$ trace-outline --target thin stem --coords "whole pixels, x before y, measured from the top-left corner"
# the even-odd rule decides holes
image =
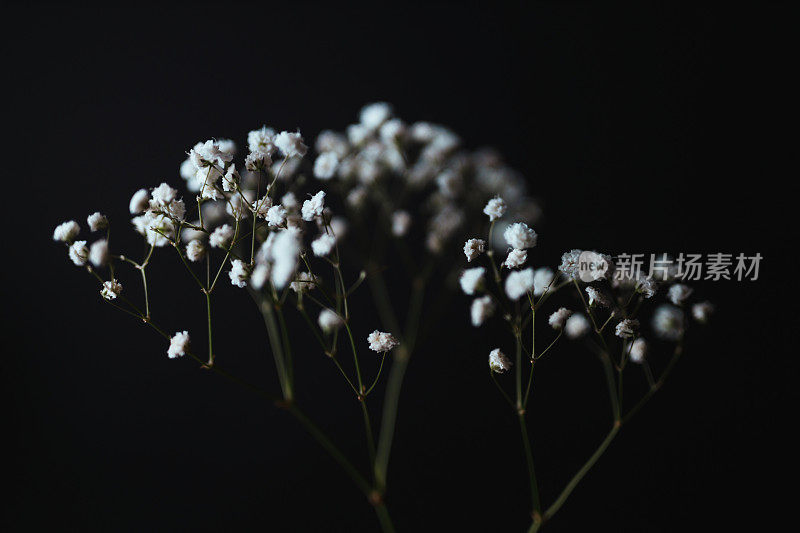
[[[386,358],[387,352],[383,352],[379,368],[376,376],[373,382],[369,388],[364,392],[364,396],[368,396],[377,384],[381,374],[384,364]]]
[[[206,299],[207,317],[208,339],[208,365],[212,367],[214,363],[213,348],[212,332],[211,311],[211,297],[210,293],[206,291],[205,293]]]
[[[499,383],[496,378],[494,371],[490,367],[489,372],[490,377],[507,402],[512,409],[516,409],[513,401],[505,391]]]
[[[541,506],[537,480],[535,470],[533,458],[525,418],[525,413],[521,411],[517,412],[523,442],[528,470],[530,484],[531,500],[534,515],[540,514],[541,510]]]

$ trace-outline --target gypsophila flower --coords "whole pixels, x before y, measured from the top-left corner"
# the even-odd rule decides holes
[[[297,199],[293,192],[288,192],[281,197],[281,205],[288,211],[294,211],[298,208],[299,204]]]
[[[572,311],[566,308],[562,307],[556,311],[551,314],[548,320],[549,325],[556,330],[561,329],[564,327],[567,320],[572,314]]]
[[[615,333],[617,337],[624,338],[630,338],[636,335],[636,331],[638,330],[639,324],[638,320],[632,319],[622,319],[617,325],[615,329]]]
[[[265,194],[262,198],[254,202],[253,211],[258,218],[266,219],[269,210],[272,206],[272,200],[269,196]]]
[[[562,255],[562,261],[559,267],[559,271],[572,279],[579,279],[580,263],[580,255],[584,252],[578,249],[574,249],[566,252]]]
[[[259,152],[271,155],[274,153],[275,149],[273,142],[273,137],[276,135],[273,129],[264,126],[257,130],[250,131],[248,134],[248,148],[250,152]]]
[[[510,369],[512,365],[512,363],[498,347],[490,352],[489,357],[489,366],[491,370],[496,373],[504,373]]]
[[[294,292],[299,293],[313,289],[314,289],[319,282],[319,278],[308,272],[301,272],[296,276],[295,281],[291,281],[290,287]]]
[[[85,265],[88,259],[89,254],[89,250],[86,245],[86,241],[74,241],[70,247],[68,253],[70,258],[76,266],[81,266]]]
[[[534,275],[532,267],[519,271],[512,271],[507,277],[505,283],[505,291],[510,300],[516,301],[534,288]]]
[[[271,272],[271,280],[276,289],[283,289],[286,285],[294,276],[297,266],[301,249],[301,243],[297,233],[292,230],[283,230],[278,233],[273,242],[270,253],[273,264]],[[302,284],[301,288],[313,288],[313,285],[306,284]],[[294,282],[291,287],[296,290]]]
[[[693,304],[691,311],[693,318],[697,321],[701,323],[706,323],[714,310],[714,307],[709,301]]]
[[[692,287],[682,284],[675,284],[670,287],[667,293],[667,299],[674,304],[679,306],[690,296],[693,291]]]
[[[364,203],[366,199],[368,194],[368,190],[365,186],[359,185],[351,190],[348,194],[346,198],[346,203],[351,207],[357,209],[361,207]]]
[[[281,205],[274,205],[267,210],[266,216],[266,220],[269,226],[277,227],[285,225],[286,221],[287,213],[285,208]]]
[[[470,262],[484,252],[486,243],[483,239],[472,238],[467,240],[464,246],[463,250],[468,262]]]
[[[123,289],[122,284],[115,279],[104,282],[100,293],[103,298],[107,300],[113,300],[117,298],[121,293]]]
[[[308,221],[314,220],[314,218],[322,215],[324,207],[325,191],[320,191],[308,200],[304,201],[301,212],[303,220]]]
[[[631,361],[639,364],[643,363],[646,355],[647,349],[647,344],[644,338],[639,337],[633,341],[629,348],[629,356]]]
[[[502,265],[510,269],[517,268],[521,266],[526,262],[527,258],[527,251],[519,249],[512,249],[508,254],[506,259]]]
[[[339,163],[339,159],[336,153],[332,152],[325,152],[320,154],[315,161],[313,171],[315,177],[321,180],[329,180],[334,176]]]
[[[266,170],[271,166],[273,162],[270,154],[262,151],[252,151],[246,156],[245,163],[245,168],[249,171],[253,172]],[[223,187],[225,183],[223,180]]]
[[[206,251],[205,244],[201,241],[196,239],[189,242],[186,246],[186,255],[189,260],[193,262],[197,262],[204,258]]]
[[[223,249],[227,248],[234,236],[234,230],[229,224],[224,224],[213,231],[209,238],[209,243],[211,247],[223,248]]]
[[[102,267],[108,262],[109,256],[109,251],[108,242],[105,240],[98,240],[91,245],[89,251],[89,261],[96,267]]]
[[[56,227],[53,233],[53,240],[71,243],[80,232],[80,227],[73,219],[62,223]]]
[[[303,139],[299,132],[295,133],[284,131],[274,137],[274,144],[287,158],[297,156],[301,157],[305,155],[307,151],[307,146],[303,143]]]
[[[540,296],[552,287],[552,285],[555,280],[555,272],[551,269],[547,267],[540,267],[534,271],[534,283],[533,294],[536,296]]]
[[[181,332],[176,332],[174,336],[171,337],[167,354],[170,359],[173,359],[185,355],[189,345],[189,336],[188,331],[183,331]]]
[[[331,309],[325,308],[320,313],[318,319],[318,324],[323,331],[327,333],[331,332],[341,327],[344,323],[343,319],[335,312]]]
[[[361,109],[360,116],[360,123],[366,128],[370,130],[376,130],[387,120],[392,116],[392,109],[390,104],[383,102],[379,102],[366,105]]]
[[[327,234],[322,234],[311,243],[313,253],[317,256],[324,257],[330,254],[336,243],[336,239],[333,235]]]
[[[399,345],[399,341],[390,333],[384,332],[380,332],[378,329],[368,335],[367,339],[369,343],[369,348],[374,351],[381,353],[382,352],[387,352]]]
[[[650,277],[641,276],[639,280],[637,280],[636,288],[635,290],[641,294],[647,299],[652,298],[656,294],[658,287],[658,283]]]
[[[235,191],[237,186],[237,179],[236,166],[235,164],[231,164],[223,177],[222,182],[222,186],[224,191],[229,192]]]
[[[498,196],[489,200],[482,212],[489,216],[489,220],[492,222],[502,217],[505,213],[507,209],[507,206],[504,200]]]
[[[151,208],[153,205],[160,206],[166,206],[176,198],[177,194],[177,190],[171,187],[166,183],[162,183],[151,191]]]
[[[663,304],[656,309],[653,315],[652,322],[653,329],[659,338],[672,341],[678,341],[683,335],[685,327],[684,320],[684,315],[681,309],[668,304]]]
[[[596,305],[600,307],[609,307],[610,301],[602,291],[592,286],[587,286],[585,290],[589,298],[588,305],[592,306]]]
[[[582,314],[574,314],[568,318],[565,324],[564,330],[568,338],[573,339],[579,338],[587,334],[592,327],[586,317]]]
[[[398,141],[405,137],[407,130],[406,124],[400,119],[394,118],[383,123],[379,129],[379,137],[386,143],[393,143]]]
[[[408,232],[410,228],[412,220],[411,215],[405,210],[394,211],[392,215],[392,233],[394,236],[401,237],[405,236]]]
[[[483,267],[475,267],[463,271],[459,279],[460,285],[464,293],[468,295],[473,295],[481,287],[485,270]]]
[[[149,206],[149,201],[150,197],[149,192],[145,189],[140,189],[133,195],[130,201],[129,206],[129,210],[131,214],[139,214],[145,211]]]
[[[248,265],[239,259],[234,259],[231,263],[231,269],[229,273],[231,284],[240,288],[244,288],[247,284],[250,272]]]
[[[87,221],[90,231],[95,232],[104,229],[108,228],[108,222],[107,217],[98,212],[95,212],[87,217]]]
[[[472,325],[476,327],[481,326],[485,321],[488,318],[494,313],[496,306],[490,295],[486,295],[473,300],[470,311]]]
[[[512,248],[519,249],[525,249],[534,247],[537,242],[537,235],[535,231],[527,226],[527,224],[519,222],[508,226],[504,232],[504,239]]]
[[[270,265],[267,263],[257,263],[250,276],[250,285],[256,290],[261,290],[264,286],[269,278],[270,274]]]

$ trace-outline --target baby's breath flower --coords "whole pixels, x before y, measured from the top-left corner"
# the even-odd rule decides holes
[[[262,171],[269,169],[273,162],[269,153],[261,151],[252,151],[246,156],[245,163],[245,168],[251,172]],[[223,186],[225,185],[225,181],[223,181]]]
[[[151,195],[151,200],[150,207],[155,207],[166,206],[176,198],[178,191],[170,186],[166,183],[162,183],[153,189]]]
[[[315,177],[321,180],[329,180],[334,176],[339,163],[339,159],[336,153],[332,152],[325,152],[320,154],[315,161],[313,171]]]
[[[86,241],[80,240],[82,241],[74,241],[70,247],[68,252],[70,258],[76,266],[82,266],[86,264],[89,254],[89,250],[86,245]]]
[[[390,144],[402,139],[407,134],[407,128],[405,123],[401,119],[393,118],[382,124],[379,130],[379,136],[385,143]]]
[[[411,215],[405,210],[394,211],[392,215],[392,233],[394,236],[401,237],[405,236],[410,228],[412,220]]]
[[[577,313],[579,314],[574,314],[568,318],[565,324],[564,330],[567,336],[571,339],[577,339],[587,334],[591,328],[590,323],[584,315]]]
[[[616,336],[623,338],[631,338],[635,336],[639,326],[638,320],[632,319],[623,319],[616,325],[615,332]]]
[[[115,279],[104,282],[100,293],[103,298],[107,300],[112,300],[117,298],[121,293],[123,289],[122,284]]]
[[[602,291],[592,286],[587,286],[585,290],[589,298],[588,302],[589,306],[594,306],[595,304],[600,307],[609,307],[610,301]]]
[[[145,211],[149,206],[149,201],[150,197],[149,192],[145,189],[140,189],[133,195],[130,201],[129,206],[129,210],[131,214],[139,214]]]
[[[652,326],[657,336],[665,340],[676,341],[682,337],[684,332],[684,316],[682,310],[669,304],[663,304],[656,309],[653,315]]]
[[[315,148],[318,153],[328,152],[332,152],[341,158],[347,154],[350,148],[346,136],[331,130],[323,130],[318,136],[315,143]]]
[[[532,267],[523,270],[510,272],[505,281],[505,290],[507,295],[511,300],[515,301],[534,288],[534,276]]]
[[[541,296],[550,287],[551,287],[554,280],[555,274],[552,269],[545,267],[540,267],[534,271],[534,287],[533,294],[536,296]]]
[[[359,146],[365,143],[371,137],[371,131],[365,126],[361,124],[351,124],[346,129],[347,138],[352,145]]]
[[[347,233],[349,225],[346,219],[342,217],[336,216],[331,218],[329,223],[329,227],[333,234],[337,242],[341,241]]]
[[[286,209],[281,205],[274,205],[267,210],[266,216],[266,220],[269,226],[277,227],[285,225],[286,221],[287,215]]]
[[[227,192],[231,192],[236,190],[237,182],[237,177],[236,168],[235,164],[231,164],[224,175],[222,180],[222,184],[223,190]]]
[[[374,351],[381,353],[390,351],[394,348],[399,345],[399,341],[390,333],[384,332],[380,332],[378,329],[368,335],[367,339],[369,343],[369,348]]]
[[[281,230],[274,239],[271,249],[271,254],[273,262],[273,266],[271,272],[271,280],[276,289],[280,290],[284,288],[294,276],[297,266],[301,249],[301,244],[298,233],[295,230]],[[294,282],[292,286],[294,289]]]
[[[290,287],[294,292],[299,293],[314,289],[319,282],[319,278],[308,272],[300,272],[296,277],[294,281],[291,282]]]
[[[263,263],[257,263],[250,277],[250,285],[256,290],[261,290],[265,284],[270,275],[270,264],[261,262]]]
[[[376,103],[368,104],[361,109],[360,116],[360,123],[362,125],[370,130],[376,130],[387,120],[392,116],[392,109],[391,105],[385,102],[378,102]]]
[[[580,255],[584,252],[578,249],[574,249],[566,252],[562,255],[562,261],[559,267],[559,271],[560,271],[571,279],[579,279],[580,265]]]
[[[368,191],[366,187],[362,185],[359,185],[352,189],[348,194],[346,198],[346,202],[351,208],[357,209],[361,207],[364,203],[367,197]]]
[[[336,239],[333,235],[327,234],[322,234],[311,243],[313,253],[317,256],[324,257],[330,254],[336,243]]]
[[[295,133],[284,131],[274,137],[274,144],[286,158],[297,156],[301,157],[305,155],[307,151],[307,146],[303,143],[303,139],[299,132]]]
[[[506,203],[501,197],[497,196],[489,200],[482,212],[489,216],[489,220],[492,222],[502,217],[505,213],[507,209]]]
[[[510,247],[517,249],[525,249],[534,247],[537,242],[537,235],[535,231],[527,226],[527,224],[520,222],[509,225],[504,232],[504,238]]]
[[[483,267],[477,267],[473,268],[467,269],[462,272],[459,281],[463,292],[468,295],[473,295],[481,287],[485,270]]]
[[[643,337],[639,337],[634,340],[629,348],[630,349],[629,356],[631,361],[639,364],[643,363],[646,355],[647,349],[647,343]]]
[[[488,318],[494,313],[496,305],[489,294],[484,296],[480,297],[473,300],[470,311],[472,325],[476,327],[481,326],[487,318]]]
[[[301,212],[303,220],[308,221],[314,220],[314,218],[322,215],[324,207],[325,191],[320,191],[308,200],[304,201]]]
[[[196,239],[190,241],[186,246],[186,255],[189,260],[193,262],[197,262],[204,258],[206,253],[206,249],[205,245],[201,240]]]
[[[80,227],[73,219],[62,223],[55,228],[53,235],[53,240],[71,243],[80,232]]]
[[[288,212],[295,211],[299,206],[299,204],[295,194],[290,191],[285,194],[281,197],[281,204]]]
[[[690,296],[693,291],[692,287],[682,284],[673,284],[669,289],[667,295],[668,300],[674,304],[680,306]]]
[[[658,284],[655,280],[650,277],[641,276],[637,281],[636,285],[635,290],[641,294],[647,299],[652,298],[656,293],[658,288]]]
[[[93,232],[108,228],[108,222],[107,217],[98,212],[95,212],[87,217],[87,222],[91,231]]]
[[[167,354],[170,359],[173,359],[182,356],[184,356],[190,343],[188,331],[183,331],[181,332],[176,332],[171,338]]]
[[[527,258],[527,251],[519,249],[512,249],[508,254],[506,259],[502,265],[510,269],[517,268],[521,266],[526,262]]]
[[[551,327],[557,330],[563,328],[568,318],[572,315],[572,311],[566,308],[562,307],[550,315],[548,322]]]
[[[512,365],[512,363],[498,347],[490,352],[489,357],[489,365],[492,372],[499,373],[504,373],[510,369]]]
[[[483,239],[472,238],[467,240],[464,246],[463,250],[468,262],[470,262],[484,252],[486,243]]]
[[[224,249],[228,247],[234,235],[234,230],[229,224],[224,224],[213,231],[209,238],[209,243],[211,247],[223,248]]]
[[[105,240],[98,240],[91,245],[89,251],[89,261],[96,267],[102,267],[108,262],[109,252],[108,242]]]
[[[697,321],[701,323],[706,323],[714,310],[714,307],[709,301],[693,304],[691,311],[693,318]]]
[[[274,130],[265,126],[257,130],[250,131],[248,134],[248,147],[250,152],[259,152],[271,155],[275,152],[275,147],[273,141],[275,134]]]
[[[242,288],[246,287],[250,272],[248,265],[239,259],[234,259],[231,263],[231,270],[229,271],[229,275],[232,285]]]
[[[324,332],[329,333],[341,327],[344,323],[343,319],[335,312],[331,309],[325,308],[320,313],[318,319],[318,323],[320,327]]]

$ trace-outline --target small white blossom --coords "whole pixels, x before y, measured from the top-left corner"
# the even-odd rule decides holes
[[[109,251],[108,242],[105,240],[98,240],[91,245],[89,252],[89,261],[96,267],[102,267],[108,262],[109,256]]]
[[[131,214],[139,214],[145,211],[149,206],[149,201],[150,197],[149,192],[145,189],[140,189],[133,195],[130,201],[129,206],[129,210]]]
[[[679,306],[692,294],[693,290],[692,288],[686,285],[682,284],[675,284],[670,287],[667,294],[667,299],[674,304]]]
[[[85,265],[88,259],[89,254],[89,250],[86,245],[86,241],[74,241],[70,247],[68,252],[70,258],[76,266],[81,266]]]
[[[572,315],[572,311],[566,308],[562,307],[556,311],[551,314],[548,320],[549,325],[554,329],[558,330],[563,328],[568,318]]]
[[[568,318],[565,325],[564,330],[567,336],[571,339],[576,339],[585,335],[590,331],[591,327],[589,322],[583,314],[574,314]]]
[[[683,312],[678,308],[667,304],[663,304],[656,309],[653,315],[652,324],[653,329],[658,337],[666,340],[675,341],[679,340],[683,335],[685,327]]]
[[[335,312],[333,310],[326,308],[321,311],[318,318],[318,324],[323,331],[327,333],[331,332],[341,327],[344,323],[343,319]]]
[[[503,199],[498,196],[490,199],[482,211],[489,216],[489,220],[493,222],[494,221],[502,217],[505,213],[507,209],[506,203]]]
[[[308,221],[314,220],[314,218],[322,215],[324,207],[325,191],[320,191],[310,199],[304,201],[301,212],[303,220]]]
[[[250,152],[259,152],[267,154],[271,156],[275,151],[275,147],[273,143],[273,137],[276,135],[273,129],[264,126],[257,130],[250,131],[248,134],[248,148]]]
[[[532,267],[519,271],[512,271],[507,277],[505,283],[505,290],[507,295],[511,300],[515,301],[534,288],[534,275]]]
[[[504,373],[510,369],[513,363],[502,353],[498,347],[490,352],[489,357],[489,366],[491,370],[496,373]]]
[[[459,279],[460,285],[464,293],[468,295],[473,295],[480,287],[482,283],[485,270],[483,267],[475,267],[463,271]]]
[[[107,300],[112,300],[117,298],[121,293],[123,289],[122,284],[115,279],[104,282],[100,293],[103,298]]]
[[[485,321],[488,318],[494,313],[496,306],[491,296],[487,295],[474,299],[471,305],[470,312],[472,325],[476,327],[481,326]]]
[[[270,154],[262,151],[252,151],[245,157],[245,168],[251,172],[262,171],[270,168],[273,163]],[[226,184],[223,180],[223,186]]]
[[[645,299],[652,298],[656,294],[658,287],[657,282],[653,279],[649,277],[642,276],[637,282],[635,289],[638,292],[643,295]]]
[[[367,339],[369,343],[369,348],[374,351],[381,353],[382,352],[387,352],[399,345],[399,341],[390,333],[389,333],[376,330],[368,335]]]
[[[331,218],[330,221],[329,226],[337,242],[341,241],[347,233],[349,226],[347,220],[342,217],[337,216]]]
[[[248,265],[239,259],[234,259],[231,263],[231,269],[229,273],[231,284],[240,288],[244,288],[247,284],[247,282],[250,273]]]
[[[504,239],[512,248],[519,249],[525,249],[534,247],[537,242],[537,235],[535,231],[527,226],[525,223],[518,222],[507,227],[504,233]]]
[[[622,319],[617,325],[615,329],[615,333],[617,337],[624,338],[630,338],[635,336],[639,326],[638,320],[632,319]]]
[[[463,250],[468,262],[470,262],[481,254],[485,251],[485,241],[481,239],[473,238],[466,241]]]
[[[706,323],[714,310],[714,307],[709,301],[693,304],[691,311],[693,318],[697,321],[701,323]]]
[[[108,228],[108,222],[107,217],[98,212],[95,212],[87,217],[87,222],[89,226],[89,230],[93,232]]]
[[[315,288],[319,281],[317,277],[308,272],[300,272],[296,277],[294,281],[291,282],[290,289],[297,293],[301,293]]]
[[[284,131],[274,137],[274,144],[287,158],[297,156],[301,157],[305,155],[307,151],[307,146],[303,143],[303,139],[299,132],[295,133]]]
[[[405,137],[407,130],[406,124],[401,120],[397,118],[389,120],[382,124],[379,130],[379,137],[386,143],[393,143]]]
[[[330,254],[336,243],[336,239],[333,235],[327,234],[322,234],[311,243],[313,253],[317,256],[324,257]]]
[[[253,270],[250,277],[250,285],[256,290],[261,290],[269,278],[270,274],[270,265],[267,263],[258,263]]]
[[[188,331],[183,331],[181,332],[176,332],[174,336],[171,337],[167,354],[170,359],[173,359],[185,355],[189,345],[189,336]]]
[[[160,206],[166,206],[176,198],[178,191],[170,186],[166,183],[162,183],[153,189],[151,195],[151,208],[153,205]]]
[[[189,260],[193,262],[197,262],[204,258],[206,251],[205,244],[201,241],[197,239],[190,241],[186,246],[186,255]]]
[[[287,215],[286,209],[281,205],[274,205],[267,210],[266,216],[266,220],[269,226],[277,227],[285,225],[286,221]]]
[[[371,131],[366,127],[361,124],[350,124],[346,129],[347,137],[350,143],[355,146],[359,146],[369,139],[371,135]]]
[[[346,136],[330,130],[323,130],[318,136],[315,143],[315,148],[318,153],[328,152],[332,152],[341,158],[347,154],[350,148]]]
[[[587,286],[585,290],[589,298],[588,302],[589,306],[596,305],[600,307],[610,307],[610,301],[602,291],[592,286]]]
[[[360,208],[364,203],[367,197],[368,191],[366,187],[362,185],[359,185],[351,190],[346,197],[346,201],[348,205],[356,209]]]
[[[390,104],[383,102],[379,102],[365,105],[360,112],[360,123],[362,125],[370,130],[376,130],[386,121],[391,118],[392,112],[392,108]]]
[[[228,247],[234,235],[234,230],[229,224],[224,224],[213,231],[209,238],[209,243],[211,247],[223,248],[224,249]]]
[[[281,205],[288,211],[292,211],[296,210],[299,204],[295,195],[291,192],[288,192],[282,196],[281,201]]]
[[[540,296],[551,287],[555,277],[553,270],[547,267],[542,267],[535,270],[534,275],[534,287],[533,294],[536,296]]]
[[[53,235],[53,240],[71,243],[80,232],[80,227],[74,220],[70,220],[58,225],[55,229]]]
[[[562,256],[562,261],[559,267],[559,271],[560,271],[571,279],[579,279],[580,265],[580,257],[583,251],[579,249],[575,249],[565,252]]]
[[[231,192],[236,190],[237,182],[237,175],[236,171],[235,164],[231,164],[224,175],[222,180],[222,184],[223,190],[227,192]]]
[[[276,289],[280,290],[284,288],[294,276],[297,266],[301,249],[301,244],[298,234],[292,230],[283,230],[275,237],[271,247],[271,254],[273,262],[273,266],[271,272],[271,280]],[[292,285],[294,289],[294,282]]]
[[[313,171],[315,177],[321,180],[329,180],[335,175],[337,167],[338,167],[339,159],[336,153],[332,152],[325,152],[320,154],[315,161]]]
[[[411,214],[404,210],[394,211],[392,215],[392,233],[394,236],[401,237],[405,236],[409,231],[412,220]]]
[[[629,348],[629,357],[632,362],[641,364],[644,360],[646,355],[647,349],[647,344],[644,338],[640,337],[633,341]]]
[[[519,249],[512,249],[508,254],[506,259],[502,265],[510,269],[517,268],[521,266],[526,262],[527,258],[527,251]]]

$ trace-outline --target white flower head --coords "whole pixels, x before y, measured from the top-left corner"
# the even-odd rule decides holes
[[[652,277],[641,276],[637,281],[635,286],[635,290],[639,293],[643,295],[645,299],[652,298],[656,293],[658,289],[658,284]]]
[[[574,249],[563,254],[561,263],[558,270],[560,271],[571,279],[579,279],[580,267],[580,257],[583,251],[578,249]]]
[[[298,208],[299,204],[297,199],[295,195],[291,191],[284,194],[281,198],[281,204],[288,212],[294,211]]]
[[[505,240],[512,248],[519,249],[527,249],[536,246],[538,236],[534,230],[530,228],[525,223],[520,222],[509,225],[505,230],[504,235]]]
[[[238,179],[235,164],[231,164],[228,168],[222,180],[222,187],[224,191],[229,192],[235,191],[237,187]]]
[[[679,306],[693,293],[693,289],[687,285],[678,283],[671,286],[668,291],[667,295],[667,299],[672,303]]]
[[[498,347],[490,352],[489,357],[489,366],[491,370],[496,373],[504,373],[510,369],[512,365],[512,363]]]
[[[250,285],[256,290],[261,290],[264,286],[269,278],[271,269],[269,263],[259,262],[261,263],[257,263],[250,276]]]
[[[105,215],[103,215],[99,212],[95,212],[87,217],[87,222],[89,226],[90,231],[95,232],[104,229],[108,228],[108,221]]]
[[[150,197],[149,192],[145,189],[140,189],[132,195],[129,205],[129,210],[131,214],[139,214],[145,211],[149,206],[149,201]]]
[[[176,332],[171,338],[167,354],[170,359],[173,359],[185,355],[190,343],[188,331],[183,331],[181,332]]]
[[[615,329],[615,333],[617,337],[624,338],[631,338],[635,336],[638,330],[639,326],[638,320],[632,319],[622,319],[617,325]]]
[[[248,148],[250,152],[259,152],[267,154],[271,156],[275,150],[273,140],[275,133],[273,129],[264,126],[257,130],[250,131],[248,134]]]
[[[484,252],[486,243],[483,239],[472,238],[467,240],[464,246],[463,250],[468,262],[470,262]]]
[[[653,329],[659,338],[672,341],[677,341],[683,336],[685,328],[684,315],[681,309],[668,304],[663,304],[656,309],[653,315],[652,324]]]
[[[319,278],[308,272],[301,272],[296,276],[295,280],[291,282],[290,287],[294,292],[299,293],[305,292],[314,289],[320,282]]]
[[[566,308],[562,307],[556,311],[551,314],[548,320],[549,325],[554,329],[558,330],[564,328],[565,324],[570,316],[572,315],[572,311]]]
[[[359,185],[352,189],[348,194],[346,198],[346,203],[351,207],[355,209],[362,207],[368,195],[368,191],[366,187],[362,185]]]
[[[701,323],[706,323],[709,319],[714,310],[714,306],[710,302],[707,301],[703,302],[697,303],[692,306],[691,311],[693,318],[697,321]]]
[[[390,104],[383,102],[379,102],[366,105],[360,111],[360,124],[369,130],[373,131],[377,130],[380,126],[392,116],[392,108]]]
[[[205,245],[202,241],[198,239],[194,239],[189,242],[186,246],[186,255],[189,260],[193,262],[197,262],[204,258],[206,253],[206,249]]]
[[[315,177],[321,180],[328,180],[334,177],[339,163],[339,159],[336,153],[332,152],[325,152],[320,154],[315,161],[313,171]]]
[[[532,267],[523,270],[510,272],[505,281],[505,290],[507,295],[511,300],[515,301],[530,291],[534,288],[534,275]]]
[[[547,267],[540,267],[534,271],[534,287],[533,294],[536,296],[540,296],[551,287],[555,280],[556,275],[554,271]]]
[[[568,338],[575,339],[582,337],[590,331],[591,327],[589,322],[583,314],[574,314],[568,318],[564,326],[564,330]]]
[[[527,251],[519,249],[512,249],[508,254],[506,259],[502,265],[510,269],[517,268],[521,266],[526,262],[527,258]]]
[[[246,287],[248,278],[249,280],[250,270],[249,265],[238,259],[234,259],[231,263],[231,269],[229,272],[229,277],[231,281],[231,284],[237,287],[242,288]]]
[[[408,232],[412,222],[412,218],[409,212],[402,210],[393,212],[392,217],[392,234],[397,237],[404,237]]]
[[[53,235],[53,240],[71,243],[80,232],[80,227],[73,219],[62,223],[55,228]]]
[[[629,356],[631,361],[639,364],[643,363],[646,355],[647,349],[647,344],[644,338],[638,336],[632,343],[629,347]]]
[[[92,244],[89,250],[89,261],[96,267],[101,267],[107,264],[109,257],[109,248],[108,243],[105,239],[96,241]]]
[[[307,200],[304,201],[301,212],[303,220],[307,221],[311,221],[323,214],[325,193],[324,191],[320,191]]]
[[[297,266],[301,249],[301,244],[299,238],[298,233],[292,230],[282,230],[277,235],[272,243],[270,252],[273,262],[273,266],[271,272],[271,280],[276,289],[280,290],[284,288],[294,276]],[[292,286],[294,289],[294,282]]]
[[[278,204],[279,205],[274,205],[267,210],[266,216],[266,220],[269,226],[276,227],[284,226],[286,224],[287,212],[283,206]]]
[[[478,327],[482,325],[488,317],[489,318],[494,313],[496,306],[491,296],[485,295],[486,296],[479,297],[473,300],[470,310],[471,321],[473,326]]]
[[[252,151],[246,156],[245,163],[245,168],[251,172],[262,171],[270,168],[273,163],[271,156],[269,153],[262,151]]]
[[[405,137],[407,130],[406,124],[400,119],[395,118],[387,121],[382,124],[379,130],[379,136],[385,143],[390,144],[398,141]]]
[[[505,201],[498,196],[489,200],[483,210],[484,213],[489,216],[489,220],[492,222],[502,217],[505,213],[507,209]]]
[[[115,279],[104,282],[100,293],[103,298],[107,300],[113,300],[117,298],[121,293],[123,289],[122,284]]]
[[[589,306],[609,307],[611,303],[607,296],[599,289],[595,287],[591,286],[587,286],[585,289],[589,299],[588,302]]]
[[[274,144],[286,158],[297,156],[301,157],[305,155],[307,151],[307,147],[303,142],[303,138],[299,132],[291,132],[283,131],[274,138]]]
[[[332,235],[326,233],[321,235],[310,244],[314,255],[321,257],[324,257],[330,254],[336,243],[336,238]]]
[[[369,348],[374,351],[381,353],[390,351],[394,348],[399,345],[399,341],[390,333],[384,332],[380,332],[378,329],[368,335],[367,339],[369,343]]]
[[[234,235],[234,230],[229,224],[224,224],[213,231],[209,238],[209,243],[211,247],[214,247],[226,249],[229,245]]]
[[[460,285],[464,293],[468,295],[472,295],[481,288],[485,271],[485,267],[474,267],[476,268],[465,269],[462,273],[459,280]]]
[[[151,200],[150,205],[159,207],[166,206],[176,199],[177,194],[177,190],[171,187],[166,183],[162,183],[153,189],[151,195]]]
[[[86,245],[86,241],[80,240],[82,241],[74,241],[70,247],[68,253],[70,258],[76,266],[81,266],[85,265],[88,259],[89,255],[89,250]]]
[[[329,333],[341,327],[344,323],[343,319],[335,312],[331,309],[325,308],[320,313],[318,319],[318,323],[320,327],[324,332]]]

